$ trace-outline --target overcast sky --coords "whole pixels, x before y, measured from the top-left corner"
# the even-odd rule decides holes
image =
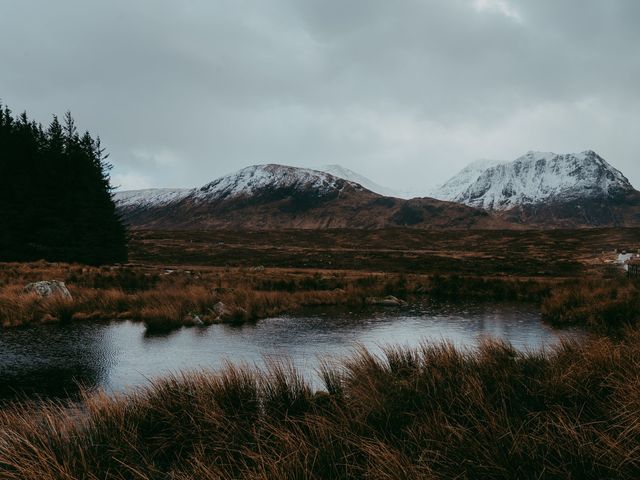
[[[124,0],[3,0],[0,4],[0,99],[17,112],[24,110],[46,124],[53,114],[71,110],[81,128],[100,134],[114,165],[113,180],[123,188],[196,186],[250,164],[277,163],[310,167],[336,162],[393,188],[419,190],[442,182],[471,161],[481,158],[510,160],[532,149],[568,153],[593,148],[640,187],[640,0]]]

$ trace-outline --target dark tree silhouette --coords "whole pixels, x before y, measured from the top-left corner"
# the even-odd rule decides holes
[[[66,113],[62,124],[56,116],[46,130],[39,124],[28,119],[26,112],[15,118],[9,108],[0,106],[0,261],[24,261],[40,259],[97,264],[125,261],[127,257],[125,229],[116,211],[109,182],[110,165],[98,138],[94,139],[88,132],[80,136],[71,114]]]

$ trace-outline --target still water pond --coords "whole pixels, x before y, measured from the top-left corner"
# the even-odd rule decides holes
[[[287,357],[313,381],[320,359],[337,359],[350,355],[358,344],[377,351],[385,344],[417,345],[424,341],[448,340],[461,347],[472,347],[484,336],[503,338],[519,349],[535,349],[552,346],[562,337],[577,338],[584,334],[577,330],[554,330],[542,323],[537,308],[524,305],[486,304],[454,305],[425,303],[405,308],[358,311],[338,310],[310,310],[303,314],[266,319],[255,324],[241,326],[215,325],[205,328],[182,329],[165,335],[147,336],[143,324],[127,322],[92,323],[0,330],[0,398],[7,400],[19,396],[63,397],[75,394],[79,383],[91,389],[101,388],[112,392],[143,385],[164,374],[186,370],[220,368],[228,361],[262,365],[265,358]]]

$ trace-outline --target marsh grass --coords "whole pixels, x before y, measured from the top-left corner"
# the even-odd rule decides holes
[[[165,331],[196,323],[196,317],[203,323],[243,323],[298,310],[308,306],[348,305],[353,307],[364,306],[368,297],[392,295],[407,300],[426,295],[449,300],[481,299],[486,300],[537,300],[549,290],[549,282],[504,278],[490,279],[479,277],[405,275],[405,274],[284,269],[220,268],[192,270],[139,266],[94,267],[36,262],[29,264],[0,264],[0,326],[7,327],[52,322],[126,319],[143,321],[150,330]],[[73,301],[52,298],[46,299],[22,293],[25,284],[44,279],[59,279],[65,281],[73,296]]]
[[[631,331],[625,340],[617,343],[603,338],[580,344],[566,342],[546,353],[519,353],[507,344],[488,340],[473,351],[461,351],[448,344],[433,344],[414,349],[394,347],[377,356],[364,349],[339,365],[322,367],[325,388],[317,392],[287,363],[272,363],[263,371],[230,365],[220,373],[192,373],[160,379],[146,389],[116,397],[87,393],[80,405],[69,409],[54,403],[15,406],[0,413],[0,477],[9,480],[86,479],[216,479],[385,478],[637,478],[640,474],[640,376],[640,334]]]
[[[180,327],[196,316],[206,323],[221,322],[246,322],[312,305],[351,303],[363,303],[364,289],[354,290],[342,276],[332,275],[328,281],[313,273],[283,272],[253,273],[246,269],[219,269],[197,272],[138,267],[116,267],[94,268],[76,265],[50,264],[41,262],[33,264],[0,264],[0,324],[5,327],[60,321],[106,319],[128,319],[144,321],[150,329],[168,329]],[[74,296],[72,301],[55,298],[41,298],[34,294],[23,294],[23,288],[28,282],[51,278],[64,279]],[[344,290],[335,289],[327,290],[328,282],[346,286]],[[225,306],[221,313],[215,306],[221,302]]]
[[[611,334],[618,334],[626,328],[635,326],[640,318],[640,290],[637,283],[631,280],[618,278],[619,279],[575,281],[557,287],[542,302],[541,308],[543,319],[555,325],[581,325],[597,332]]]

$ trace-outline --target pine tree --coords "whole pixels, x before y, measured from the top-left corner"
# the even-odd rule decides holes
[[[98,264],[126,260],[126,232],[116,211],[109,182],[110,165],[98,139],[94,140],[88,132],[80,136],[71,113],[67,112],[61,124],[56,115],[46,130],[38,123],[30,121],[25,112],[15,119],[9,109],[0,105],[0,261],[20,261],[40,259]]]

